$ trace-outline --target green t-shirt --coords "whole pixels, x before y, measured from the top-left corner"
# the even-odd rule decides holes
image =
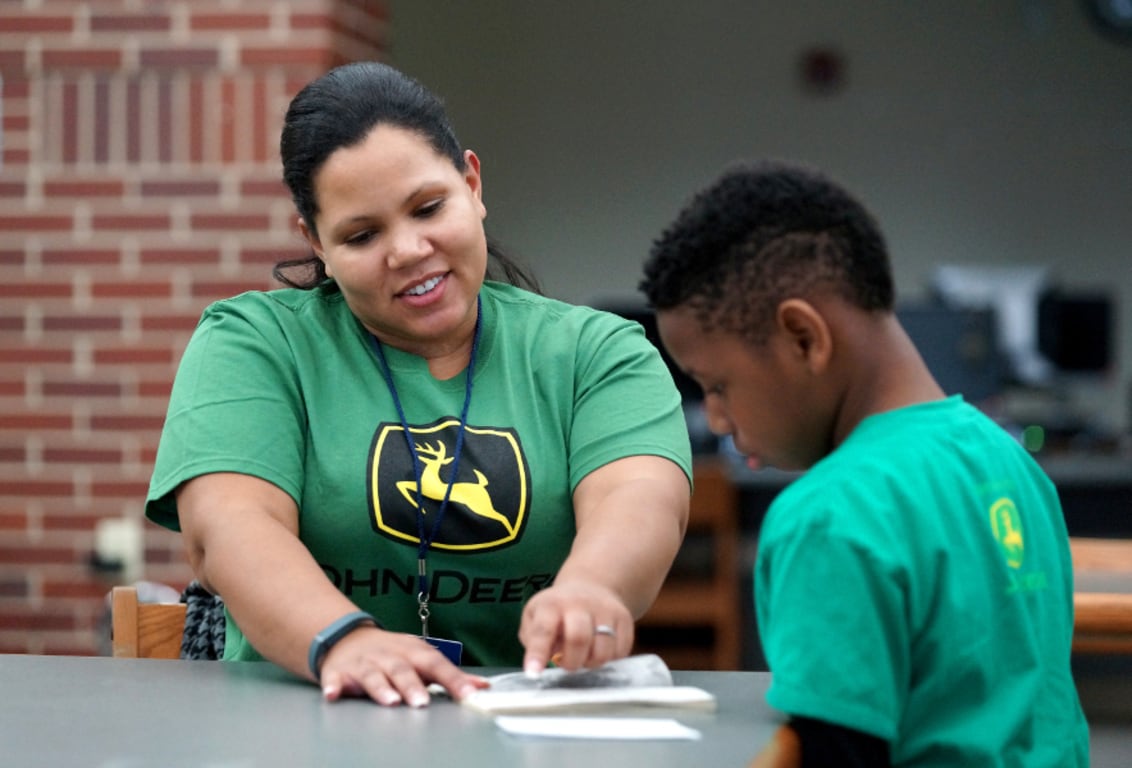
[[[300,509],[300,537],[334,585],[391,630],[419,633],[417,567],[419,534],[413,466],[405,435],[370,336],[356,320],[338,292],[285,290],[244,294],[209,306],[187,348],[176,377],[147,502],[146,515],[163,526],[179,528],[173,491],[189,478],[210,472],[238,472],[264,478],[292,496]],[[606,463],[634,454],[669,457],[690,474],[690,446],[679,397],[666,368],[638,325],[594,309],[570,305],[490,281],[482,288],[483,325],[457,481],[427,557],[431,586],[430,635],[463,641],[465,664],[518,665],[523,652],[516,636],[522,608],[529,595],[550,584],[569,550],[576,530],[571,495],[579,480]],[[425,534],[428,539],[452,466],[467,377],[435,381],[422,358],[383,347],[422,467]],[[225,647],[225,659],[259,658],[230,619]]]
[[[1070,670],[1073,605],[1072,569],[1065,526],[1055,487],[1015,440],[975,408],[958,397],[874,415],[863,421],[840,447],[785,489],[771,506],[761,531],[756,568],[757,617],[772,679],[767,702],[786,713],[820,719],[889,740],[893,765],[924,766],[1088,766],[1088,732]]]

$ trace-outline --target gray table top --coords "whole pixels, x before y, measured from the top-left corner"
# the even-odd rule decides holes
[[[196,766],[248,768],[263,766],[490,766],[587,767],[744,766],[774,732],[777,716],[763,701],[770,676],[759,672],[674,672],[676,683],[703,687],[718,696],[716,712],[658,711],[656,716],[671,717],[703,733],[699,741],[593,741],[516,737],[501,732],[489,717],[437,698],[428,709],[384,708],[359,699],[325,704],[316,688],[269,663],[228,663],[0,654],[0,742],[3,764],[25,766],[124,768]]]

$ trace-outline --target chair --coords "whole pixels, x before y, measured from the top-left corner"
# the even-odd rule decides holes
[[[1074,596],[1074,625],[1073,648],[1074,653],[1099,654],[1132,654],[1132,540],[1072,537],[1070,541],[1077,590]]]
[[[738,491],[731,479],[727,463],[721,459],[698,459],[693,468],[694,488],[684,546],[654,604],[638,622],[643,634],[660,637],[675,636],[688,629],[711,630],[712,643],[705,656],[703,641],[686,643],[681,647],[662,642],[663,648],[654,648],[671,666],[685,669],[708,668],[724,670],[739,669],[741,665],[742,621],[739,587],[739,548],[740,544]],[[691,560],[696,544],[706,545],[709,561],[706,568],[687,568],[683,560]]]
[[[137,589],[132,586],[114,586],[111,592],[111,626],[112,656],[118,658],[136,658],[179,659],[185,626],[186,608],[185,603],[139,603]]]

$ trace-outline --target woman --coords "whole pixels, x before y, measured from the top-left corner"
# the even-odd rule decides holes
[[[207,309],[178,370],[147,503],[147,513],[155,522],[182,530],[194,572],[205,587],[222,596],[229,615],[225,659],[267,659],[321,684],[326,699],[365,694],[381,704],[427,705],[426,683],[439,683],[458,699],[485,683],[453,662],[487,665],[518,665],[535,675],[553,658],[567,669],[596,666],[632,651],[634,620],[651,605],[682,539],[689,498],[690,452],[677,392],[657,353],[635,324],[486,278],[489,257],[479,158],[460,148],[437,97],[385,64],[357,63],[335,69],[302,89],[288,109],[280,143],[284,171],[312,257],[276,268],[291,288],[245,294]],[[496,255],[509,278],[520,273]]]

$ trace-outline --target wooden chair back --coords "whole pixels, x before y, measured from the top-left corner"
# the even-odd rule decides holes
[[[1070,541],[1077,592],[1074,596],[1074,626],[1073,649],[1075,653],[1103,654],[1132,654],[1132,540],[1073,537]]]
[[[684,575],[674,568],[650,610],[639,621],[639,626],[663,630],[697,627],[711,630],[712,644],[710,648],[696,647],[655,649],[675,668],[740,669],[743,632],[739,585],[740,550],[739,497],[725,460],[697,459],[694,468],[694,491],[691,499],[686,538],[705,537],[710,546],[712,565],[709,573]]]
[[[115,586],[111,593],[111,624],[112,656],[119,658],[179,659],[187,608],[184,603],[139,603],[137,589],[131,586]]]

